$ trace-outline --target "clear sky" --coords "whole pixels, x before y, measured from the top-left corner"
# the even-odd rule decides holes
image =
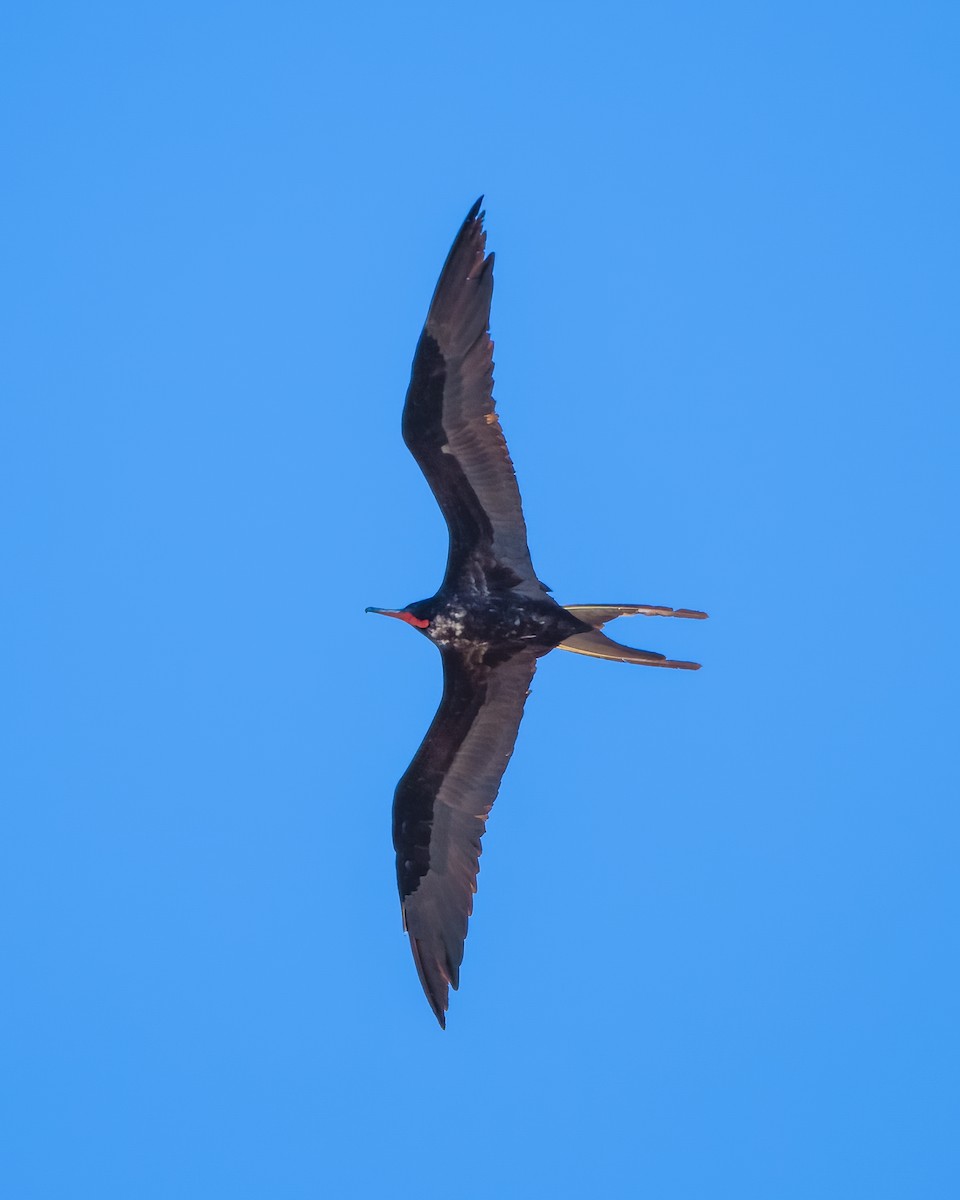
[[[2,519],[3,523],[0,1192],[11,1200],[155,1200],[594,1196],[758,1200],[948,1197],[957,1180],[957,551],[958,5],[953,3],[641,3],[608,4],[25,4],[7,13],[2,41]],[[519,474],[536,567],[562,602],[651,602],[707,609],[710,622],[622,621],[613,636],[705,665],[698,674],[649,671],[555,653],[542,664],[488,833],[462,980],[442,1034],[423,999],[401,926],[390,840],[391,793],[431,719],[441,688],[437,652],[408,628],[363,613],[430,595],[442,576],[446,533],[398,428],[411,357],[438,269],[463,216],[482,191],[497,269],[493,314],[499,410]]]

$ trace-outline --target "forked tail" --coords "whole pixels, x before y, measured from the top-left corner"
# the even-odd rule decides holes
[[[675,609],[664,606],[640,605],[571,605],[564,608],[579,619],[600,629],[605,623],[618,617],[636,615],[659,616],[698,619],[706,619],[708,614],[697,610]]]
[[[708,615],[701,611],[646,605],[565,605],[566,610],[583,622],[595,626],[592,631],[573,635],[560,644],[558,648],[587,656],[633,664],[676,669],[696,670],[700,668],[699,663],[666,659],[664,655],[655,652],[636,649],[618,644],[600,631],[606,622],[621,616],[642,615],[705,619]]]

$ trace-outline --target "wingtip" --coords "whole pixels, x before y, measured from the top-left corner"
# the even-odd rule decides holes
[[[466,219],[468,222],[477,219],[479,214],[481,220],[483,216],[480,210],[485,196],[482,193],[475,202],[469,212]]]
[[[410,944],[419,978],[426,998],[441,1028],[445,1030],[446,1024],[445,1014],[448,1007],[450,981],[445,975],[437,962],[431,962],[418,938],[410,934]],[[455,989],[457,985],[455,981],[453,985]]]

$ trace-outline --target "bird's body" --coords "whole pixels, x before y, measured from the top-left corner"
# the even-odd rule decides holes
[[[423,471],[446,518],[450,536],[446,574],[439,592],[402,610],[368,609],[406,621],[438,646],[444,666],[444,694],[434,721],[395,793],[393,830],[404,922],[424,991],[442,1027],[451,984],[456,989],[479,866],[480,838],[513,747],[537,659],[557,647],[588,656],[653,666],[697,669],[696,663],[671,661],[659,654],[618,645],[599,631],[605,622],[622,615],[706,616],[698,611],[643,605],[559,606],[536,576],[530,557],[518,486],[492,399],[492,344],[488,332],[493,280],[493,254],[485,257],[480,200],[466,218],[444,265],[417,349],[403,415],[403,438]]]
[[[415,617],[429,623],[421,631],[440,648],[478,657],[490,666],[521,652],[529,651],[540,657],[574,634],[587,632],[591,627],[568,612],[549,598],[529,598],[507,589],[499,590],[446,593],[442,591],[433,598],[410,605],[408,609]]]

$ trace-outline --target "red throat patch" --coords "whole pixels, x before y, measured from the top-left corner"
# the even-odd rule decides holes
[[[429,627],[429,621],[415,617],[410,611],[402,610],[370,609],[374,612],[401,620],[416,628],[423,629]]]
[[[429,625],[429,621],[425,619],[419,619],[409,612],[398,612],[397,616],[411,625],[420,629],[426,629]]]

